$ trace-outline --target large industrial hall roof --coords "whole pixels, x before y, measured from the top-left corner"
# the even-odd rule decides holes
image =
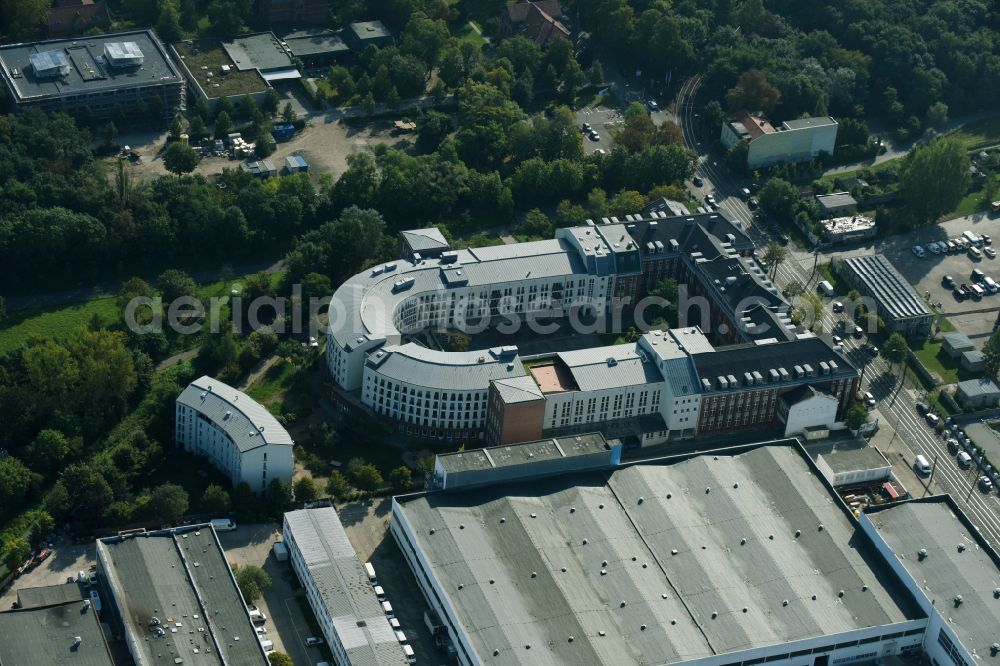
[[[471,491],[435,492],[397,498],[397,513],[407,524],[429,575],[435,577],[478,655],[491,663],[574,664],[640,664],[669,663],[893,624],[923,617],[913,601],[884,567],[845,509],[796,448],[775,443],[731,455],[704,455],[681,460],[640,464],[605,472],[581,473],[519,484],[499,484]]]

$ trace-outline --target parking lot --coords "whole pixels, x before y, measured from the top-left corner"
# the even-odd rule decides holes
[[[584,123],[588,123],[601,136],[597,142],[593,140],[587,135],[583,135],[584,154],[590,154],[600,149],[609,152],[613,149],[612,129],[621,124],[623,116],[619,110],[603,107],[584,107],[577,112],[578,127],[582,127]]]
[[[969,336],[978,349],[982,348],[992,331],[996,311],[1000,308],[1000,294],[988,294],[980,300],[971,299],[957,300],[949,287],[944,286],[942,280],[947,275],[952,277],[957,285],[962,283],[971,284],[970,274],[978,268],[986,275],[996,279],[1000,278],[1000,259],[991,259],[985,256],[977,261],[970,258],[966,252],[936,255],[928,252],[921,258],[913,254],[913,245],[925,246],[932,241],[944,241],[961,236],[966,229],[979,235],[986,234],[996,238],[1000,245],[1000,220],[992,219],[981,214],[977,214],[918,229],[908,233],[896,235],[876,243],[871,247],[853,249],[847,252],[830,253],[841,258],[874,252],[883,252],[919,295],[938,308],[958,330]]]
[[[337,511],[352,544],[361,560],[371,562],[375,569],[378,580],[413,650],[418,664],[435,664],[446,662],[445,655],[435,647],[431,635],[424,622],[424,613],[428,606],[411,571],[389,531],[389,522],[391,511],[391,498],[381,498],[373,501],[359,502],[337,506]]]
[[[262,567],[272,580],[271,587],[263,591],[262,598],[254,603],[264,614],[267,619],[264,625],[267,639],[272,641],[275,650],[289,655],[295,663],[310,666],[324,660],[329,660],[330,655],[327,646],[306,647],[306,638],[321,635],[305,600],[305,593],[299,584],[290,563],[277,561],[272,552],[273,542],[281,539],[280,526],[275,523],[261,524],[241,524],[236,531],[218,533],[219,539],[230,565],[253,565]]]
[[[91,566],[96,564],[96,547],[93,541],[83,544],[79,544],[57,540],[51,549],[51,554],[44,562],[14,579],[8,588],[4,589],[0,601],[0,609],[5,610],[9,608],[17,600],[17,589],[65,584],[71,577],[75,580],[79,571],[90,573]]]

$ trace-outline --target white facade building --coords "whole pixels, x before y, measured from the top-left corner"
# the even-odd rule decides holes
[[[773,126],[760,114],[743,111],[724,122],[721,130],[720,141],[728,151],[741,141],[748,141],[747,166],[752,169],[770,166],[778,163],[802,161],[816,158],[822,153],[832,155],[835,147],[838,124],[832,117],[803,118],[784,122],[777,128]]]
[[[288,548],[293,569],[306,592],[308,600],[337,666],[360,664],[368,666],[401,666],[407,663],[407,659],[375,593],[372,583],[348,538],[336,512],[332,507],[290,511],[284,515],[283,538]]]
[[[293,468],[293,441],[287,432],[269,411],[244,393],[208,376],[203,376],[190,384],[177,398],[175,410],[175,441],[187,451],[207,458],[218,469],[229,477],[234,487],[245,481],[256,495],[263,493],[274,478],[291,484]]]

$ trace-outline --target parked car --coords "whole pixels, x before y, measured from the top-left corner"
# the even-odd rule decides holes
[[[924,257],[926,253],[923,247],[919,245],[915,245],[912,249],[914,255],[920,258]]]
[[[969,247],[967,252],[970,259],[975,260],[981,260],[983,255],[979,249],[975,247]]]
[[[972,271],[970,276],[971,281],[975,283],[981,282],[985,276],[984,272],[977,268]]]
[[[978,486],[981,491],[985,493],[989,493],[993,488],[993,483],[989,477],[984,475],[979,478]]]
[[[983,251],[986,256],[991,259],[995,259],[998,253],[991,247],[985,247]]]
[[[704,199],[707,204],[713,207],[717,205],[715,197],[713,195],[709,194],[710,195],[705,195]]]
[[[985,234],[981,235],[981,236],[984,246],[988,246],[992,244],[992,240],[990,236]]]
[[[925,416],[927,423],[933,427],[937,425],[940,421],[940,417],[933,413],[927,413]]]
[[[875,406],[876,402],[874,395],[870,392],[865,392],[863,395],[864,403],[866,407],[871,408]]]
[[[306,645],[311,647],[312,646],[316,646],[320,645],[324,643],[323,639],[318,637],[306,637]]]
[[[960,448],[958,440],[953,438],[947,439],[947,445],[949,452],[953,455],[957,454]]]
[[[659,108],[658,103],[654,100],[648,100],[647,102],[647,106],[650,111],[653,112],[659,111]]]
[[[704,183],[703,179],[697,176],[695,176],[692,180],[693,184],[697,187],[701,187],[705,184]]]
[[[863,338],[864,334],[864,330],[859,326],[855,326],[853,332],[853,337],[857,339]]]
[[[589,139],[594,142],[600,141],[600,137],[599,133],[595,130],[591,130],[589,134],[588,135]]]
[[[582,131],[588,134],[593,131],[592,130],[592,126],[588,123],[583,123],[582,126]]]
[[[936,255],[941,253],[941,249],[937,242],[931,242],[926,245],[926,250]]]
[[[915,405],[917,411],[920,415],[924,416],[928,414],[930,410],[929,406],[925,403],[921,402],[917,402]]]
[[[954,278],[949,275],[945,275],[942,279],[942,284],[946,287],[951,289],[954,285]]]
[[[844,309],[843,303],[839,301],[834,301],[832,304],[832,311],[835,313],[841,313]]]
[[[751,196],[748,200],[747,205],[750,210],[755,210],[759,207],[759,203],[756,197]]]

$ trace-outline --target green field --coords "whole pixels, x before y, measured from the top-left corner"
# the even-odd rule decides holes
[[[483,46],[486,42],[484,37],[475,31],[470,22],[466,22],[460,26],[452,27],[452,35],[461,41],[465,41],[478,46]]]
[[[267,84],[257,70],[237,70],[236,66],[218,41],[211,40],[197,40],[190,42],[180,42],[172,45],[195,79],[209,97],[215,98],[259,92],[267,89]],[[222,74],[221,69],[225,64],[232,69],[228,74]]]
[[[80,327],[86,327],[96,314],[101,320],[102,326],[113,327],[121,322],[121,313],[118,308],[117,297],[109,296],[66,305],[30,308],[8,311],[7,317],[0,326],[0,355],[24,346],[31,336],[43,338],[62,339]],[[214,297],[223,297],[228,295],[233,282],[238,282],[240,277],[233,280],[207,283],[198,287],[197,296],[204,300]],[[272,284],[277,285],[283,277],[283,272],[272,273]]]
[[[911,347],[914,353],[924,366],[929,370],[936,373],[944,383],[954,383],[958,381],[959,366],[958,361],[949,357],[942,350],[942,341],[927,341],[915,344]]]
[[[1000,143],[1000,117],[995,117],[969,123],[952,132],[947,135],[957,140],[967,149]]]
[[[303,417],[310,408],[316,393],[316,386],[311,371],[311,367],[298,367],[283,358],[271,366],[265,374],[248,389],[248,394],[277,415],[290,412]]]
[[[80,327],[85,327],[95,315],[99,317],[104,325],[114,324],[120,321],[121,317],[115,297],[106,297],[55,308],[33,308],[10,311],[0,328],[0,355],[25,345],[30,337],[62,339]]]

